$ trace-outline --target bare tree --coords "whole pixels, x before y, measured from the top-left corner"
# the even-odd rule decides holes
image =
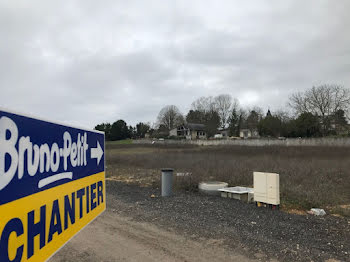
[[[240,107],[239,100],[237,98],[233,98],[233,100],[231,104],[232,104],[231,109],[231,110],[235,109],[237,111],[241,110],[239,109]]]
[[[230,111],[232,103],[232,97],[228,94],[223,94],[215,97],[214,101],[215,105],[215,107],[220,118],[221,127],[224,128],[225,128],[230,114]]]
[[[222,94],[215,97],[210,96],[206,97],[201,97],[197,99],[192,103],[191,108],[194,111],[198,111],[204,113],[215,112],[219,115],[220,119],[220,127],[225,128],[232,110],[231,106],[233,106],[237,111],[239,104],[237,98],[232,101],[232,97],[230,95],[226,94]]]
[[[350,101],[350,90],[345,88],[341,86],[333,86],[333,90],[332,95],[333,93],[333,99],[332,103],[333,105],[333,113],[337,112],[339,110],[349,111]]]
[[[163,107],[159,113],[157,120],[158,127],[159,126],[164,126],[168,131],[176,127],[184,122],[184,118],[179,109],[174,105],[169,105],[164,107]]]
[[[342,110],[345,112],[349,112],[350,100],[350,90],[343,87],[339,85],[322,85],[320,86],[314,87],[304,92],[299,92],[291,95],[289,101],[289,105],[294,109],[297,114],[308,112],[320,116],[322,122],[324,135],[328,127],[329,117],[335,114],[338,110]]]
[[[248,107],[244,110],[243,110],[247,118],[251,112],[254,111],[256,114],[258,118],[258,120],[261,120],[264,114],[264,110],[260,107],[258,106],[254,106],[252,107]]]
[[[327,116],[333,114],[340,109],[348,111],[350,103],[350,90],[338,85],[322,85],[317,87],[313,87],[305,92],[300,92],[292,94],[289,100],[289,105],[299,114],[305,112],[310,112],[317,115],[322,116]]]
[[[201,97],[192,102],[191,107],[192,110],[197,111],[203,112],[205,113],[213,111],[218,111],[216,110],[215,99],[211,96],[207,96],[209,97]]]
[[[300,92],[296,92],[298,93],[293,93],[289,98],[289,106],[293,108],[297,114],[300,114],[304,112],[310,112],[309,105],[307,101],[307,99],[304,93]]]
[[[291,119],[289,112],[286,111],[282,109],[279,109],[274,112],[273,111],[273,115],[277,117],[277,118],[281,120],[281,122],[286,123]]]

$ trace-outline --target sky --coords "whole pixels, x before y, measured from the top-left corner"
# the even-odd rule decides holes
[[[219,94],[228,94],[238,99],[242,107],[260,106],[264,109],[278,110],[285,108],[291,93],[304,90],[322,84],[338,84],[350,89],[350,1],[343,0],[331,1],[231,1],[180,1],[168,0],[150,1],[80,0],[72,1],[0,0],[0,107],[55,121],[92,128],[99,123],[124,119],[128,124],[135,125],[138,121],[154,123],[159,112],[165,105],[176,105],[183,114],[187,113],[193,101],[202,96],[215,96]]]

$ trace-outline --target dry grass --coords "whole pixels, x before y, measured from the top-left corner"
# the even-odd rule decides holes
[[[292,209],[319,207],[325,208],[330,206],[345,205],[350,203],[350,148],[342,147],[256,147],[234,146],[218,146],[208,147],[176,145],[117,145],[107,144],[107,176],[117,176],[127,178],[131,176],[141,179],[142,183],[155,184],[159,183],[160,171],[161,167],[172,167],[177,172],[193,172],[191,181],[184,181],[176,186],[194,189],[198,182],[204,180],[216,180],[225,181],[232,185],[252,186],[253,180],[252,171],[275,172],[280,174],[280,187],[282,204],[286,207]]]

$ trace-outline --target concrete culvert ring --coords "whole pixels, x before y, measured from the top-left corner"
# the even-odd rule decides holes
[[[199,183],[198,187],[199,191],[199,192],[210,195],[220,195],[220,192],[217,190],[223,188],[228,187],[228,183],[224,182],[214,181],[210,181],[208,182],[203,182]]]

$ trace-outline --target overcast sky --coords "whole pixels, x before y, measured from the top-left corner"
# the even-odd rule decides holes
[[[154,122],[161,108],[166,105],[175,104],[184,114],[188,111],[192,102],[201,96],[214,96],[222,93],[229,94],[239,99],[242,106],[247,107],[256,105],[266,109],[276,110],[285,107],[289,93],[325,83],[335,83],[350,88],[350,1],[218,1],[129,1],[98,1],[94,0],[68,1],[0,1],[0,107],[90,128],[101,122],[113,122],[118,119],[124,119],[129,124],[135,124],[140,121]]]

